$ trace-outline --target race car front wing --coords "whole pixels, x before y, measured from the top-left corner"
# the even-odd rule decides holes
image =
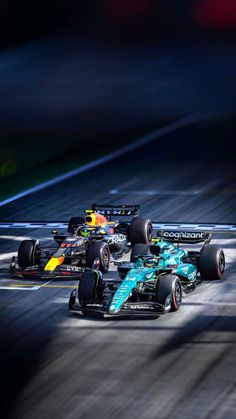
[[[45,271],[43,266],[32,266],[25,268],[17,267],[16,264],[15,258],[13,257],[11,262],[9,271],[10,275],[14,277],[27,278],[39,278],[43,279],[48,278],[64,278],[71,279],[75,280],[80,278],[81,274],[83,273],[85,269],[81,267],[70,265],[63,264],[59,266],[53,271]]]
[[[168,311],[166,307],[159,303],[147,301],[137,302],[125,302],[117,312],[111,312],[109,309],[110,304],[108,301],[94,300],[89,300],[81,304],[78,299],[76,293],[76,288],[71,293],[69,301],[69,310],[74,313],[84,313],[82,314],[91,313],[98,313],[110,316],[125,315],[152,315],[150,316],[164,314]]]

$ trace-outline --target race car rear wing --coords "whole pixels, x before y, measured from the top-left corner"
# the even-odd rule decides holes
[[[95,211],[105,216],[134,216],[134,217],[139,215],[140,213],[140,206],[138,205],[106,205],[93,204],[91,208],[92,208],[92,211]]]
[[[169,242],[182,243],[195,244],[203,242],[208,243],[211,241],[211,233],[207,232],[197,231],[179,231],[159,230],[161,231],[157,231],[156,240],[163,239]],[[155,238],[154,237],[153,242],[155,242]]]
[[[236,223],[234,224],[209,223],[187,223],[165,222],[167,223],[161,222],[155,222],[155,220],[152,224],[154,229],[168,231],[185,231],[200,232],[223,233],[236,234]]]

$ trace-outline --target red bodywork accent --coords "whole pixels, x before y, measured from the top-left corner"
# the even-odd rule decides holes
[[[37,270],[27,271],[20,271],[18,270],[16,271],[18,275],[31,275],[36,274],[39,272]]]
[[[236,0],[199,0],[194,10],[197,21],[201,24],[208,27],[226,29],[236,29]]]
[[[64,248],[77,247],[78,246],[77,242],[73,242],[75,243],[61,243],[60,248]]]

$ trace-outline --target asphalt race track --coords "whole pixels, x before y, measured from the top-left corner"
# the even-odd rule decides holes
[[[86,319],[70,314],[67,307],[69,294],[75,283],[70,281],[49,281],[12,280],[7,273],[7,267],[23,236],[34,236],[40,238],[45,245],[50,242],[50,230],[2,229],[0,233],[0,287],[1,309],[0,326],[1,348],[1,410],[5,412],[3,419],[10,417],[17,419],[55,418],[78,419],[106,419],[213,418],[235,418],[236,384],[236,237],[232,235],[214,235],[213,242],[219,243],[225,249],[227,265],[224,280],[201,283],[195,292],[185,297],[180,311],[157,318],[133,317],[122,318]],[[236,223],[236,176],[232,150],[227,151],[227,137],[209,137],[209,127],[193,125],[170,134],[116,160],[48,189],[21,199],[0,208],[0,219],[22,221],[67,220],[72,216],[79,215],[94,202],[120,204],[141,204],[144,213],[156,221]],[[116,274],[112,270],[107,276]]]

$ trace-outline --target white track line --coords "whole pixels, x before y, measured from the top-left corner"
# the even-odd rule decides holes
[[[56,177],[48,181],[42,183],[36,186],[21,192],[11,197],[0,202],[0,206],[3,206],[28,195],[39,191],[66,180],[79,174],[94,168],[105,163],[109,162],[114,159],[129,152],[153,141],[177,130],[185,127],[191,124],[200,120],[200,115],[192,115],[183,118],[162,128],[160,128],[123,147],[118,150],[75,169],[64,174]]]
[[[20,242],[24,240],[32,239],[31,238],[31,236],[20,236],[4,235],[0,235],[0,240],[10,240]],[[46,237],[40,238],[40,242],[52,240],[53,238],[53,236],[50,236]],[[4,223],[4,227],[1,227],[1,224],[0,227],[1,228],[6,228],[5,224]],[[66,229],[68,225],[69,224],[67,224]]]
[[[12,257],[17,255],[17,252],[12,252],[8,253],[5,253],[0,255],[0,261],[2,261],[7,260],[12,258]]]
[[[52,222],[54,223],[46,222],[23,222],[25,221],[19,222],[1,222],[0,220],[0,228],[3,229],[8,229],[12,228],[15,229],[19,228],[30,229],[35,228],[40,229],[44,228],[53,229],[67,229],[68,227],[68,222],[57,222],[59,223]],[[51,237],[47,237],[43,239],[39,239],[42,240],[47,240],[52,238],[52,235]],[[5,236],[0,236],[0,238],[3,237]]]
[[[26,282],[26,286],[17,285],[17,283],[13,284],[12,282],[7,285],[0,286],[0,291],[1,289],[6,290],[16,290],[33,291],[37,291],[47,285],[53,281],[53,279],[48,280],[50,281],[44,282],[40,284],[33,285],[28,287]]]
[[[198,223],[200,224],[194,223],[175,223],[171,222],[167,223],[153,221],[153,228],[160,230],[175,230],[177,231],[182,230],[195,231],[193,230],[206,231],[220,233],[231,233],[236,234],[236,224],[220,224]],[[67,229],[69,223],[65,222],[52,223],[48,222],[9,222],[0,222],[0,229],[13,229],[22,228],[27,229],[38,228],[42,229],[43,228],[48,228]]]
[[[40,284],[34,287],[35,289],[36,290],[37,290],[47,285],[53,281],[54,279],[53,278],[51,279],[45,283]]]
[[[0,289],[3,290],[16,290],[31,291],[35,291],[39,288],[35,287],[29,288],[25,287],[11,286],[1,286]]]
[[[141,195],[146,196],[165,195],[187,195],[194,196],[204,193],[200,190],[189,190],[184,191],[180,190],[142,190],[134,190],[130,191],[124,190],[120,190],[116,188],[109,191],[110,196],[111,195]]]

